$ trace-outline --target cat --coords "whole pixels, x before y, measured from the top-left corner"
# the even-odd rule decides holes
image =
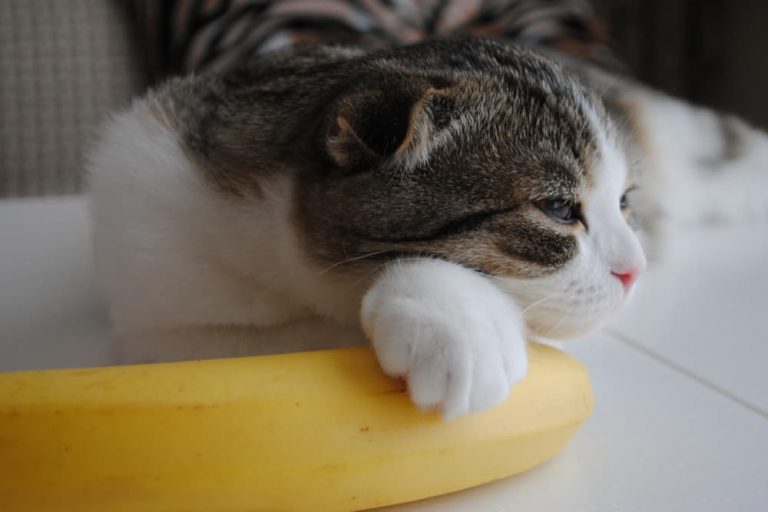
[[[439,409],[447,419],[488,408],[502,401],[527,371],[526,339],[578,337],[598,327],[625,303],[646,263],[632,211],[633,191],[656,152],[665,134],[643,132],[644,115],[656,124],[655,104],[664,102],[640,86],[579,69],[533,51],[488,40],[471,38],[428,42],[376,51],[333,47],[299,47],[257,57],[230,71],[171,79],[107,122],[90,152],[88,172],[97,264],[110,302],[110,315],[128,361],[153,361],[272,353],[371,343],[385,373],[407,379],[410,398],[421,410]],[[652,218],[664,209],[652,201],[639,201]],[[734,124],[743,135],[754,135],[746,125]]]

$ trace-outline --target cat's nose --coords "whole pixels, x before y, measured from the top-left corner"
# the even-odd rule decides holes
[[[610,272],[621,281],[625,289],[629,290],[632,285],[638,276],[638,272],[629,271],[631,272],[616,273],[618,272]]]

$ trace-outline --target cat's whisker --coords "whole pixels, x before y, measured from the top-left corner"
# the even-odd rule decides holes
[[[333,269],[341,265],[364,259],[381,254],[388,252],[385,250],[379,250],[381,251],[376,251],[357,256],[337,262],[324,269],[318,273],[318,276],[321,276]]]
[[[375,266],[367,271],[351,284],[352,288],[356,288],[360,283],[373,273],[378,271],[383,268],[387,266],[391,262],[385,262]]]
[[[568,310],[564,311],[559,320],[549,329],[547,331],[544,335],[544,337],[549,337],[550,334],[558,329],[566,319],[568,317],[572,314],[572,310]]]
[[[371,269],[365,272],[362,276],[352,283],[353,288],[360,284],[360,282],[367,278],[371,274],[393,264],[411,261],[417,261],[425,258],[430,256],[426,255],[419,255],[418,253],[414,253],[415,255],[413,256],[397,258],[390,260],[375,266]]]
[[[520,313],[524,315],[527,312],[549,300],[559,293],[558,292],[557,290],[549,295],[531,304],[522,310]]]

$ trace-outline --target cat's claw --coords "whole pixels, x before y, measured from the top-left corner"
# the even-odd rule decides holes
[[[365,297],[361,314],[363,326],[372,342],[384,371],[391,375],[405,375],[412,401],[423,410],[440,409],[446,420],[489,408],[505,400],[511,387],[524,376],[527,368],[527,359],[516,308],[512,301],[482,276],[453,264],[429,260],[417,271],[418,263],[408,263],[409,268],[400,267],[378,281]],[[439,276],[428,275],[437,271]]]

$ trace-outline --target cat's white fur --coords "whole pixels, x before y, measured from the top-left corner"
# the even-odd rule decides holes
[[[387,265],[369,290],[363,290],[310,263],[302,253],[289,219],[292,186],[289,173],[263,183],[263,201],[235,202],[214,192],[186,157],[173,130],[153,115],[145,102],[139,102],[107,124],[88,161],[97,258],[110,302],[112,319],[129,361],[184,359],[278,352],[363,343],[369,337],[386,372],[407,377],[413,402],[424,408],[440,407],[448,418],[489,407],[504,399],[512,385],[524,376],[527,366],[524,339],[528,336],[560,337],[578,335],[598,325],[625,301],[628,293],[612,273],[641,272],[646,263],[637,238],[619,209],[619,199],[627,185],[627,162],[609,128],[590,113],[601,156],[593,169],[595,186],[585,191],[583,210],[589,229],[578,233],[579,254],[561,270],[547,277],[527,280],[485,276],[452,263],[429,259],[410,259]],[[651,174],[645,185],[653,192],[661,178],[660,197],[672,198],[656,205],[683,220],[712,207],[725,216],[743,218],[745,209],[765,211],[766,202],[752,203],[756,193],[735,201],[744,191],[744,174],[751,174],[765,191],[767,179],[768,143],[764,135],[745,126],[740,128],[750,144],[747,157],[731,164],[737,168],[707,182],[701,196],[698,160],[710,131],[696,129],[708,123],[708,115],[669,99],[638,97],[640,121],[648,126]]]
[[[441,408],[445,417],[450,418],[487,408],[505,399],[511,387],[525,375],[527,368],[526,348],[521,310],[509,294],[504,293],[491,279],[454,264],[438,260],[414,260],[395,264],[378,280],[364,298],[361,311],[362,324],[375,349],[382,368],[391,375],[407,377],[411,398],[421,409]]]
[[[270,330],[286,331],[286,325],[300,325],[320,317],[326,319],[316,337],[337,340],[337,325],[345,332],[355,323],[359,299],[354,293],[342,294],[326,274],[308,266],[298,248],[288,218],[292,187],[287,177],[264,183],[264,199],[247,205],[233,203],[216,194],[189,162],[172,130],[158,121],[142,101],[107,124],[89,156],[89,182],[96,254],[101,277],[109,297],[112,320],[128,360],[155,360],[282,350]],[[226,325],[253,328],[232,340],[231,332],[209,336],[212,346],[185,345],[191,331]],[[152,339],[178,340],[155,344]],[[290,332],[275,336],[290,339]]]

